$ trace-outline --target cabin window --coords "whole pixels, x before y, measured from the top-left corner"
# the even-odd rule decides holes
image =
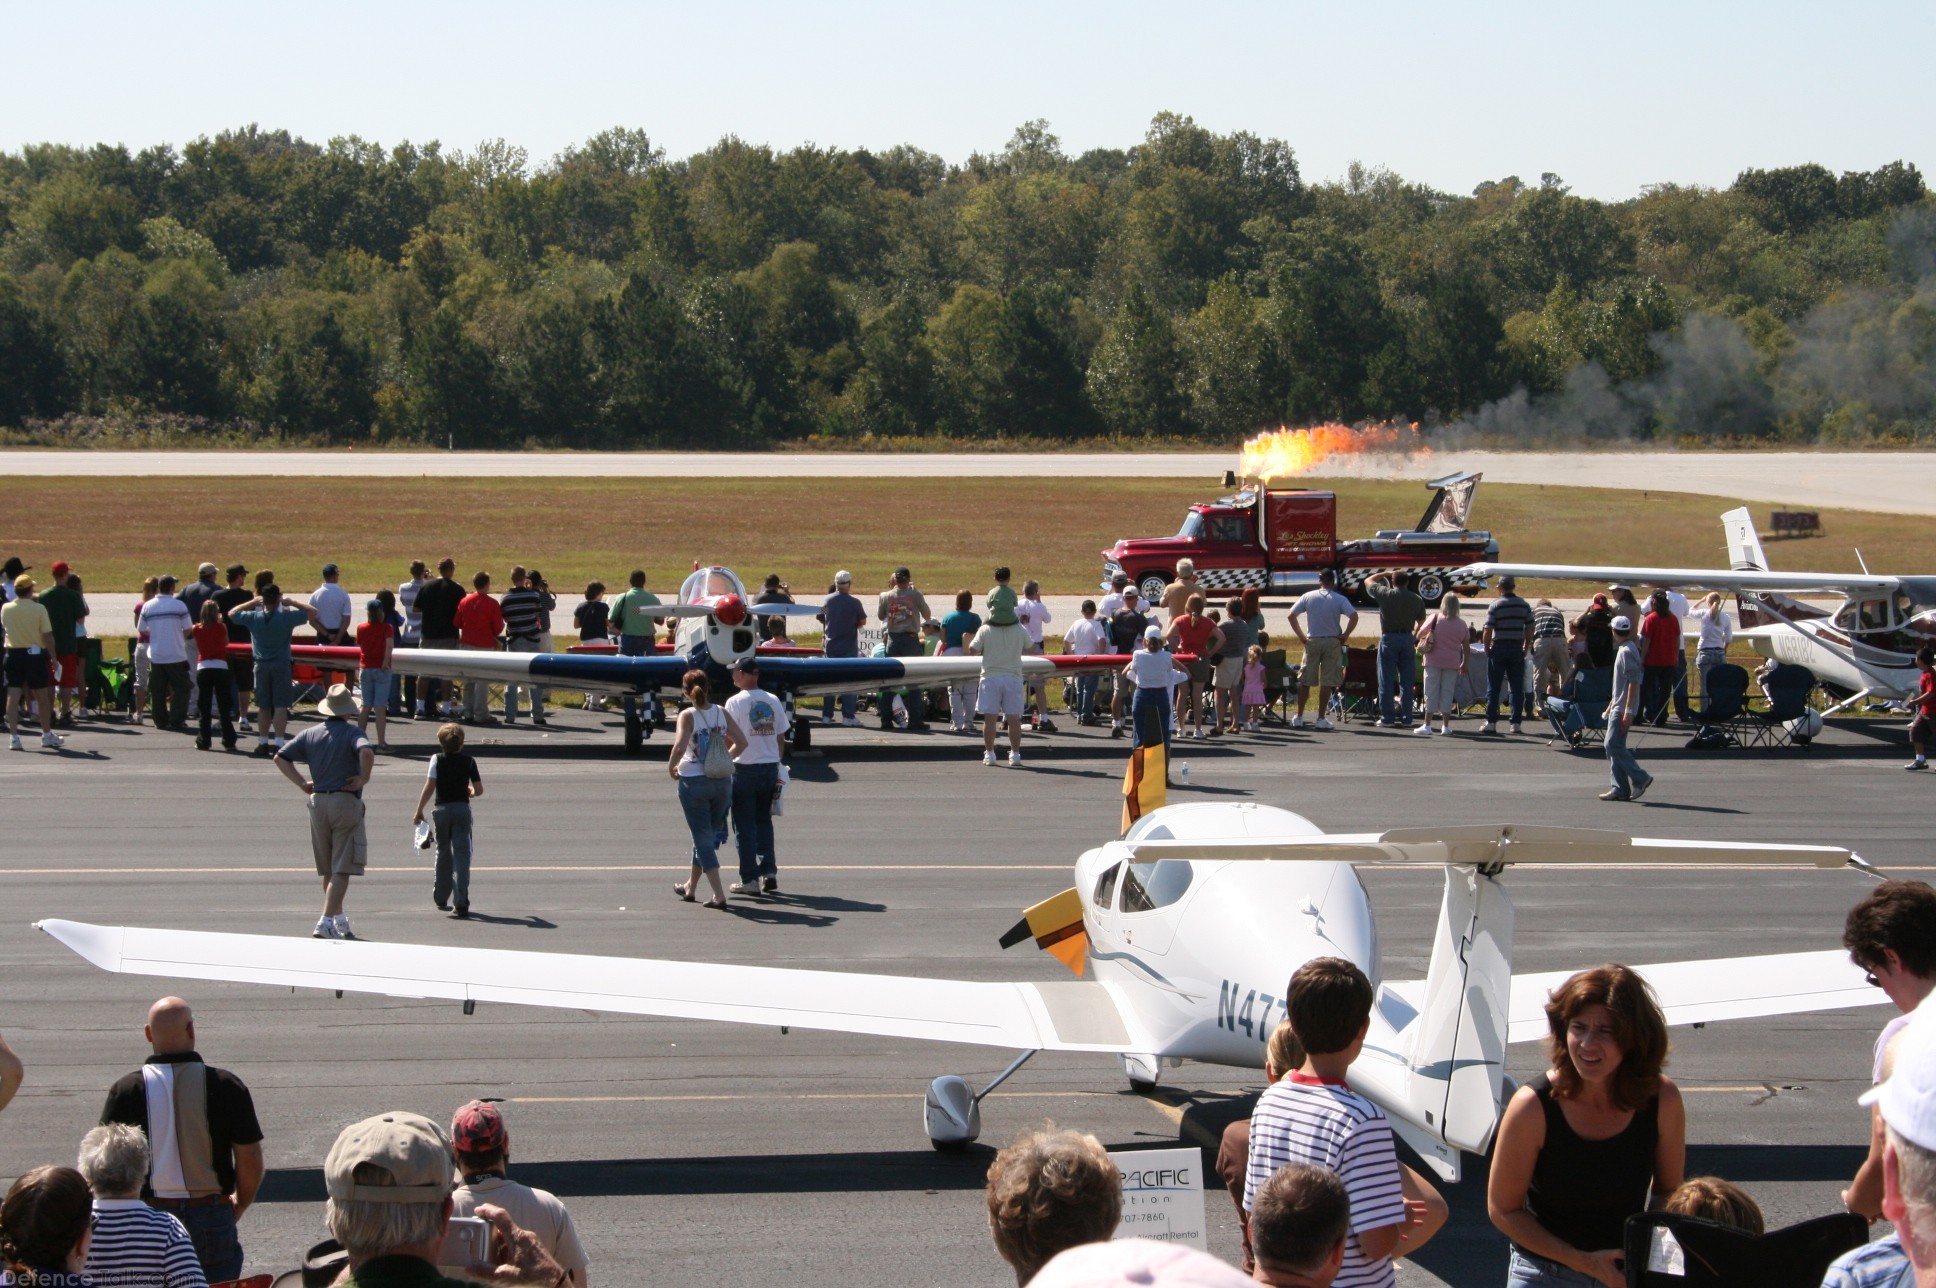
[[[1098,879],[1093,896],[1092,907],[1107,910],[1111,905],[1122,863],[1112,864]]]
[[[1148,912],[1168,906],[1180,900],[1192,881],[1192,866],[1187,862],[1172,860],[1160,860],[1153,863],[1131,863],[1124,874],[1122,884],[1121,911],[1125,913]]]
[[[1177,534],[1178,538],[1189,539],[1195,539],[1202,535],[1204,528],[1203,516],[1200,512],[1193,510],[1188,512]]]
[[[1250,539],[1249,522],[1243,515],[1217,515],[1210,519],[1210,539],[1215,542],[1238,544],[1247,543]]]

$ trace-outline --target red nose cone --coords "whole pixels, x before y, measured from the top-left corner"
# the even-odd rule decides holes
[[[720,624],[729,627],[737,627],[747,619],[747,608],[739,595],[726,595],[716,601],[712,614]]]

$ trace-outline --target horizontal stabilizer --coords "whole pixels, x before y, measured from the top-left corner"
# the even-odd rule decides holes
[[[1268,841],[1252,839],[1148,840],[1121,843],[1138,862],[1172,859],[1207,861],[1265,860],[1474,865],[1484,867],[1525,863],[1606,863],[1664,865],[1774,865],[1831,868],[1849,865],[1867,869],[1866,862],[1849,850],[1826,846],[1637,838],[1618,831],[1510,824],[1392,829],[1383,833],[1333,834]]]

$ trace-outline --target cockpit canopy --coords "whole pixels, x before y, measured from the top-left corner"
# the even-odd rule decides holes
[[[736,595],[746,599],[746,591],[743,583],[731,569],[719,566],[695,569],[682,583],[676,603],[689,604],[729,595]]]

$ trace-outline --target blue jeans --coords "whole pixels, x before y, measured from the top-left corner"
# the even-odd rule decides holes
[[[185,1227],[207,1280],[211,1283],[240,1278],[244,1257],[237,1233],[233,1209],[227,1205],[196,1205],[164,1208],[180,1219]]]
[[[1653,781],[1652,777],[1640,769],[1636,757],[1627,744],[1628,729],[1622,728],[1618,719],[1609,713],[1605,743],[1613,791],[1630,796],[1636,786],[1644,787]]]
[[[654,636],[620,635],[617,639],[618,655],[623,656],[649,656],[653,651]],[[658,704],[655,695],[649,692],[644,696],[646,722],[651,723],[657,719]],[[623,698],[624,711],[628,721],[638,716],[640,698],[628,694]]]
[[[858,640],[827,642],[823,650],[823,656],[849,658],[858,656]],[[837,696],[843,719],[853,719],[857,717],[859,695],[855,693],[845,693]],[[836,700],[835,695],[828,695],[824,700],[824,719],[831,724]]]
[[[1523,641],[1496,641],[1487,653],[1488,684],[1486,716],[1487,723],[1497,723],[1502,691],[1510,690],[1510,720],[1516,724],[1520,721],[1525,705],[1525,655]]]
[[[432,812],[437,854],[433,892],[434,902],[440,905],[452,902],[459,908],[468,908],[470,902],[468,886],[472,859],[472,810],[468,801],[434,805]]]
[[[1411,722],[1413,712],[1417,669],[1414,641],[1410,632],[1387,632],[1380,636],[1378,651],[1379,690],[1378,697],[1379,718],[1384,721]]]
[[[1511,1250],[1508,1271],[1507,1288],[1598,1288],[1599,1280],[1555,1262],[1525,1253],[1515,1246]]]
[[[772,809],[779,792],[778,763],[737,765],[731,784],[731,811],[741,883],[751,883],[760,877],[776,877],[776,853]]]
[[[1101,677],[1099,673],[1091,672],[1075,676],[1076,696],[1076,705],[1079,718],[1086,720],[1095,718],[1095,700]]]
[[[729,778],[709,778],[699,774],[680,777],[678,787],[679,801],[693,840],[692,864],[704,872],[718,869],[717,847],[726,835],[732,797],[733,780]]]
[[[1172,703],[1170,689],[1151,689],[1138,687],[1135,691],[1131,704],[1132,727],[1135,731],[1137,746],[1163,745],[1166,753],[1166,762],[1169,753]]]

